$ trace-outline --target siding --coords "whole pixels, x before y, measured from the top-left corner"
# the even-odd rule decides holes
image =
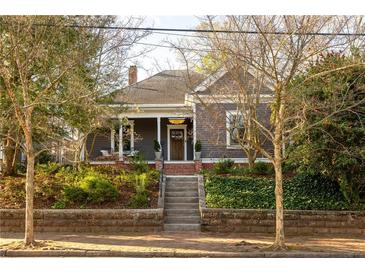
[[[153,143],[154,139],[157,139],[157,118],[141,118],[139,119],[134,119],[134,128],[135,134],[134,149],[138,151],[143,155],[145,160],[154,160],[155,156],[153,147]]]
[[[89,135],[86,142],[86,147],[87,151],[89,154],[89,159],[91,160],[95,160],[95,158],[102,155],[100,151],[102,150],[106,150],[111,151],[111,147],[110,132],[109,134],[105,133],[101,134],[102,133],[92,133],[94,134],[89,134]],[[95,135],[95,140],[92,152],[91,150],[94,137]]]
[[[236,104],[211,104],[203,107],[201,104],[196,104],[196,128],[197,140],[200,140],[202,144],[202,152],[201,157],[206,158],[246,158],[245,152],[241,149],[228,149],[226,143],[226,110],[236,110]],[[263,121],[266,126],[269,126],[270,110],[266,104],[260,104],[258,107],[258,120]],[[263,145],[267,150],[272,151],[272,146],[268,141]],[[262,157],[260,154],[258,157]]]

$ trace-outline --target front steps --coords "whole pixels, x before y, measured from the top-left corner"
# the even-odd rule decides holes
[[[201,232],[200,223],[200,216],[199,207],[198,190],[197,177],[193,176],[173,176],[167,177],[165,193],[165,217],[164,230],[170,232]]]

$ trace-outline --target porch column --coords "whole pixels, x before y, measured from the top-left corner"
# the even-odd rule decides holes
[[[157,117],[157,140],[161,145],[161,118],[159,117]]]
[[[112,155],[115,151],[115,130],[113,127],[111,130],[111,153]]]
[[[132,121],[130,121],[130,147],[132,153],[134,150],[134,120]]]
[[[194,102],[193,107],[193,158],[195,161],[195,144],[197,140],[196,135],[196,105]]]
[[[123,161],[123,126],[120,120],[119,133],[119,160],[122,161]]]
[[[83,132],[79,132],[78,138],[80,139],[78,140],[82,140],[82,143],[80,149],[80,160],[83,161],[85,160],[85,151],[86,153],[85,149],[86,141],[84,138],[84,136],[85,136]],[[61,155],[62,153],[62,152],[65,146],[62,141],[61,146],[62,146]],[[63,156],[61,156],[61,161],[63,161]]]

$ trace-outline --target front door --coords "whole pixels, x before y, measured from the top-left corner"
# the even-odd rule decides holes
[[[170,160],[184,160],[184,129],[170,129]]]

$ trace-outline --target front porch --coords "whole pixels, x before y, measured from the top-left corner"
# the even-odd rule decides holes
[[[114,164],[118,162],[127,162],[128,158],[138,153],[150,164],[155,164],[154,139],[160,143],[162,150],[162,156],[166,164],[181,164],[179,163],[193,164],[194,156],[194,141],[195,139],[193,127],[193,118],[188,115],[182,115],[176,116],[173,116],[141,117],[131,117],[115,120],[114,126],[110,128],[103,128],[88,137],[84,153],[84,157],[92,164]]]

